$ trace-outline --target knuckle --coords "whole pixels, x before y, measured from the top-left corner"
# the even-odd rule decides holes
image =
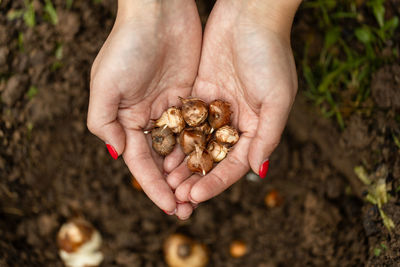
[[[291,106],[294,100],[296,93],[295,88],[291,88],[290,90],[287,90],[286,94],[282,94],[281,97],[281,107],[284,109]]]
[[[274,150],[277,148],[280,143],[281,137],[279,136],[275,137],[270,141],[272,142],[268,143],[269,150],[273,151]]]
[[[215,174],[211,174],[214,176],[214,180],[219,184],[221,185],[221,187],[225,189],[226,188],[229,186],[228,180],[226,179],[225,179],[219,175]]]
[[[187,184],[183,184],[179,186],[178,186],[175,191],[175,194],[178,199],[178,200],[183,201],[188,201],[188,199],[187,197],[190,191],[191,187],[191,185]]]
[[[97,124],[98,123],[95,123],[92,119],[88,118],[86,125],[88,129],[91,133],[96,135],[98,132],[98,128],[99,128]]]
[[[93,63],[90,71],[90,77],[91,81],[94,79],[96,72],[98,64],[98,59],[97,56]]]
[[[293,99],[296,94],[297,94],[298,90],[298,82],[296,78],[295,83],[293,89]]]
[[[145,162],[153,161],[153,159],[149,151],[141,151],[143,152],[135,153],[128,153],[126,160],[127,161],[133,164],[134,163],[140,163],[138,164]],[[155,177],[154,179],[156,179]]]
[[[281,133],[277,133],[269,136],[262,135],[259,131],[257,134],[257,147],[261,147],[260,148],[264,147],[265,149],[269,149],[273,150],[274,149],[280,144],[281,138]]]
[[[91,91],[94,90],[100,86],[101,86],[101,84],[99,80],[100,79],[97,79],[95,74],[92,74],[92,76],[90,80],[90,89]]]
[[[230,165],[235,166],[239,166],[246,167],[248,166],[247,162],[245,162],[237,157],[236,155],[232,155],[229,157],[228,155],[227,160],[228,161]]]
[[[100,91],[104,89],[106,85],[105,86],[106,82],[104,79],[105,78],[100,75],[97,75],[96,71],[95,73],[93,73],[90,79],[90,91],[95,91],[100,90]]]

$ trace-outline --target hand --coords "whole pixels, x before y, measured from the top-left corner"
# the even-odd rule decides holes
[[[196,6],[194,1],[178,0],[162,1],[121,0],[118,4],[118,12],[115,24],[109,36],[95,60],[91,74],[91,87],[88,116],[88,129],[103,140],[106,144],[111,145],[111,153],[115,150],[115,157],[122,154],[125,162],[148,196],[155,204],[168,213],[191,212],[192,208],[190,204],[182,204],[177,206],[173,192],[166,182],[164,173],[172,171],[177,162],[183,161],[184,155],[177,149],[164,159],[156,154],[149,144],[150,137],[143,133],[150,120],[158,118],[164,110],[171,106],[180,104],[177,96],[186,97],[190,95],[197,72],[201,46],[201,25]]]
[[[242,1],[218,0],[209,18],[205,33],[198,75],[196,79],[192,95],[197,96],[209,102],[215,99],[223,99],[231,103],[233,114],[232,124],[241,132],[240,140],[226,158],[204,177],[196,174],[191,176],[184,163],[171,173],[167,178],[168,183],[174,188],[177,199],[181,201],[190,201],[197,203],[210,199],[223,191],[246,174],[251,166],[255,173],[259,173],[259,168],[269,157],[280,141],[280,137],[285,126],[297,89],[297,76],[290,43],[290,30],[293,17],[297,6],[290,15],[287,9],[279,10],[268,5],[263,9],[273,13],[264,13],[260,12],[267,1],[263,0],[258,4],[253,1]],[[285,17],[283,22],[277,20],[280,11]]]

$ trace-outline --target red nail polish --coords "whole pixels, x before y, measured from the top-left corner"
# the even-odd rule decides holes
[[[110,155],[111,155],[114,160],[116,160],[118,158],[118,154],[113,146],[109,144],[106,144],[106,146]]]
[[[259,175],[261,179],[265,178],[267,174],[269,166],[269,161],[268,159],[262,163],[259,170]]]

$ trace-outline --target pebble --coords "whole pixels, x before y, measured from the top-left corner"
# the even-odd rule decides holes
[[[13,75],[7,82],[6,89],[2,92],[1,97],[2,100],[7,106],[12,107],[16,102],[22,95],[26,88],[25,87],[26,84],[24,84],[27,78],[20,75]]]

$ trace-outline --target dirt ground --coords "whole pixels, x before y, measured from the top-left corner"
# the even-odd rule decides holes
[[[374,108],[370,116],[355,114],[348,118],[346,130],[340,132],[332,122],[320,117],[301,95],[305,85],[300,80],[300,92],[281,143],[272,156],[267,180],[244,178],[221,195],[199,206],[190,220],[183,222],[164,214],[141,192],[132,187],[130,173],[121,159],[114,161],[108,154],[103,143],[86,129],[90,66],[111,28],[116,10],[116,1],[103,1],[95,5],[92,1],[75,1],[69,11],[62,0],[53,1],[58,11],[59,23],[55,26],[43,19],[43,2],[34,1],[37,25],[30,29],[21,19],[10,21],[5,16],[10,10],[23,8],[23,1],[2,0],[0,4],[0,200],[0,266],[62,266],[56,246],[56,235],[61,224],[73,216],[82,215],[94,224],[103,236],[104,266],[165,266],[162,254],[162,242],[173,232],[184,233],[207,245],[210,252],[210,266],[398,266],[400,259],[400,154],[393,137],[400,136],[400,65],[387,65],[375,73],[372,79],[371,90]],[[391,196],[383,211],[394,221],[395,227],[391,233],[384,227],[376,207],[364,201],[366,189],[355,176],[353,168],[362,164],[370,174],[382,168],[387,168],[386,182]],[[234,240],[245,240],[249,251],[244,257],[236,259],[229,256],[229,244]],[[264,203],[264,196],[275,188],[284,198],[283,204],[275,208],[267,208]],[[199,3],[203,22],[212,6],[212,1]],[[62,44],[62,58],[56,55],[57,48]],[[299,12],[297,21],[303,17]]]

